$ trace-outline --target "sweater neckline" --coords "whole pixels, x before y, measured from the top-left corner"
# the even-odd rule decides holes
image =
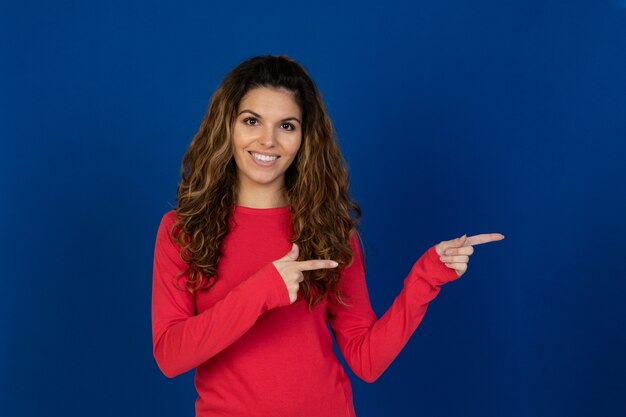
[[[257,208],[249,207],[245,206],[235,205],[235,212],[240,213],[256,215],[273,215],[289,213],[290,211],[290,207],[289,205],[267,208]]]

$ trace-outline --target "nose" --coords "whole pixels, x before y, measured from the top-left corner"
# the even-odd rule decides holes
[[[259,140],[259,143],[264,146],[269,147],[275,146],[276,142],[275,133],[273,127],[269,127],[263,131],[262,136]]]

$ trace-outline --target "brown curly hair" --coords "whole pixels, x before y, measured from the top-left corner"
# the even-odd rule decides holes
[[[182,160],[181,173],[182,179],[178,185],[178,198],[175,210],[177,219],[169,233],[180,245],[180,254],[189,267],[175,278],[187,275],[186,290],[192,293],[211,288],[217,280],[217,267],[221,254],[221,245],[229,230],[229,218],[233,214],[238,194],[237,174],[232,145],[232,131],[240,101],[250,89],[257,87],[284,88],[292,92],[302,112],[302,143],[294,160],[285,173],[285,191],[293,222],[293,235],[290,241],[299,245],[299,260],[318,259],[333,259],[339,263],[338,268],[304,271],[304,281],[300,283],[303,299],[308,301],[309,308],[314,307],[329,290],[340,304],[347,305],[338,287],[340,269],[351,265],[354,256],[350,242],[351,235],[358,229],[361,216],[360,205],[349,196],[349,173],[335,138],[334,128],[325,108],[320,92],[302,65],[286,55],[265,55],[247,59],[229,72],[212,96],[201,124]]]

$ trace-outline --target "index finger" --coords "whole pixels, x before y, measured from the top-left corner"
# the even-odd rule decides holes
[[[322,269],[329,268],[333,268],[337,266],[332,263],[335,261],[329,260],[308,260],[306,261],[295,261],[299,270],[304,271]]]
[[[491,233],[487,234],[481,234],[468,237],[467,238],[463,246],[471,246],[497,241],[504,239],[504,235],[497,233]]]

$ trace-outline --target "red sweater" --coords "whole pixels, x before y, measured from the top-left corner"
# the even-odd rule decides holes
[[[288,206],[263,209],[236,206],[229,233],[223,243],[216,285],[207,291],[200,291],[196,297],[197,315],[194,310],[194,297],[189,293],[175,288],[171,279],[186,265],[179,255],[177,243],[170,238],[168,232],[175,219],[174,210],[163,215],[156,238],[153,271],[152,305],[153,353],[160,370],[171,378],[196,368],[195,384],[198,394],[195,406],[197,417],[222,416],[260,416],[355,417],[350,380],[334,353],[330,329],[334,335],[340,351],[353,372],[364,381],[373,382],[384,372],[406,344],[425,314],[429,302],[437,296],[441,285],[458,278],[456,272],[441,263],[433,245],[418,259],[405,279],[403,288],[390,307],[379,319],[372,309],[366,285],[362,256],[356,234],[350,240],[356,256],[351,266],[341,271],[340,286],[352,307],[340,306],[328,295],[310,312],[300,292],[296,301],[291,305],[286,284],[271,262],[284,256],[291,249],[292,223]],[[178,284],[184,288],[184,278]]]

